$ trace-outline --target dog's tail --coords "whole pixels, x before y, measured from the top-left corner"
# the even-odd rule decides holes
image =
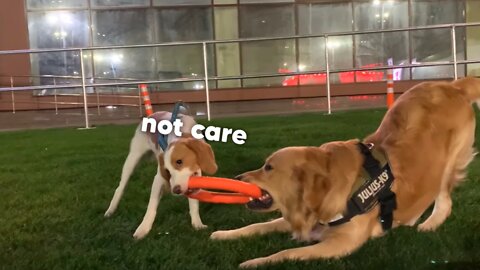
[[[453,82],[453,86],[460,88],[466,95],[471,102],[476,102],[478,107],[480,108],[480,80],[479,78],[471,77],[464,77],[466,78],[459,79]]]

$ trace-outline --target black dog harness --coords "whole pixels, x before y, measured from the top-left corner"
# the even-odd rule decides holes
[[[380,204],[380,213],[379,217],[383,230],[386,231],[392,228],[393,218],[393,212],[396,208],[396,195],[391,189],[394,178],[388,162],[382,168],[380,162],[373,156],[371,151],[374,145],[370,144],[366,145],[359,142],[358,147],[364,158],[363,167],[369,176],[369,180],[364,182],[351,196],[347,203],[347,208],[343,216],[338,219],[328,223],[329,226],[336,226],[347,222],[355,216],[366,213],[378,204]]]

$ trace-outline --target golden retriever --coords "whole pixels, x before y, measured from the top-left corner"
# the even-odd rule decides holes
[[[378,205],[365,214],[357,215],[348,222],[337,226],[321,225],[326,224],[344,211],[357,178],[361,174],[364,157],[360,152],[358,146],[359,140],[350,140],[325,143],[319,147],[287,147],[272,154],[260,169],[244,173],[236,178],[256,184],[262,188],[264,196],[251,202],[246,206],[254,210],[267,211],[279,210],[283,217],[269,222],[254,224],[236,230],[216,231],[211,235],[211,239],[231,239],[276,231],[292,232],[296,239],[311,241],[321,241],[313,245],[285,250],[269,256],[243,262],[240,267],[251,267],[288,260],[307,260],[323,258],[338,258],[349,254],[361,246],[371,237],[381,236],[384,232],[378,217],[381,209]],[[432,231],[442,224],[451,213],[452,200],[450,195],[455,185],[465,177],[465,169],[474,157],[474,151],[472,146],[474,142],[475,116],[471,104],[480,98],[480,79],[466,78],[452,82],[430,82],[418,84],[400,96],[393,107],[388,111],[376,132],[366,138],[363,143],[373,143],[375,151],[381,151],[387,156],[394,178],[391,190],[396,193],[396,209],[393,214],[393,227],[404,225],[413,226],[428,207],[434,202],[434,209],[430,216],[418,226],[418,231]]]

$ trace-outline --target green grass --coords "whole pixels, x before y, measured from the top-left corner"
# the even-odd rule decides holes
[[[152,232],[142,241],[133,241],[132,234],[144,216],[156,166],[152,158],[145,158],[139,165],[114,216],[106,220],[103,216],[119,180],[121,170],[135,126],[123,126],[102,126],[92,130],[58,129],[0,133],[0,269],[236,269],[238,264],[248,259],[269,255],[281,250],[302,245],[290,239],[290,234],[277,234],[225,242],[209,241],[209,235],[213,230],[235,228],[255,222],[267,220],[280,215],[255,213],[237,205],[201,204],[201,218],[210,228],[195,232],[190,225],[187,200],[170,195],[163,197]],[[453,269],[480,268],[480,166],[478,157],[470,166],[468,180],[454,192],[453,214],[435,233],[419,233],[413,228],[397,228],[383,238],[372,240],[352,255],[339,260],[282,263],[268,268],[275,269]],[[376,129],[385,111],[381,110],[340,112],[330,116],[319,114],[307,114],[291,116],[257,117],[213,120],[211,125],[245,129],[248,134],[247,143],[241,147],[231,143],[212,143],[219,167],[218,176],[231,177],[241,172],[259,167],[270,153],[282,147],[296,145],[319,145],[327,141],[364,137]]]

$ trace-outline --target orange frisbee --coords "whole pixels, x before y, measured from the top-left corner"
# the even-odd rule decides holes
[[[215,203],[238,204],[244,204],[249,202],[251,198],[259,198],[262,194],[261,189],[257,186],[253,184],[225,178],[198,176],[194,176],[189,179],[188,189],[201,189],[193,194],[188,195],[188,197],[199,200],[199,201]],[[216,192],[212,192],[204,189],[209,189],[227,191],[232,193]]]

